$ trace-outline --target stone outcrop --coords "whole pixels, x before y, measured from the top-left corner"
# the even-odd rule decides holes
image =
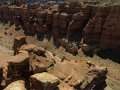
[[[110,13],[106,19],[105,24],[104,22],[102,33],[100,39],[100,46],[103,48],[117,48],[115,49],[120,48],[120,40],[119,42],[120,38],[119,36],[120,36],[119,28],[120,30],[120,6],[113,6],[111,10],[110,9]]]
[[[4,89],[2,90],[27,90],[25,87],[25,82],[23,80],[20,80],[13,82]]]
[[[12,59],[8,61],[8,68],[7,77],[12,78],[24,77],[26,74],[27,72],[28,74],[29,68],[29,57],[28,52],[24,51],[23,51],[17,55],[13,57],[12,58]]]
[[[95,45],[93,46],[99,47],[103,49],[107,49],[110,48],[114,49],[119,48],[120,44],[119,43],[119,31],[118,29],[120,28],[119,23],[120,23],[119,16],[119,10],[120,10],[119,6],[114,6],[110,7],[103,7],[97,8],[97,11],[95,15],[92,19],[90,19],[86,27],[85,26],[83,37],[84,43],[90,44],[91,46]]]
[[[43,73],[39,73],[35,74],[30,77],[31,87],[32,88],[36,90],[54,90],[59,84],[60,83],[59,78],[56,77],[48,73],[44,73],[46,72]]]
[[[62,2],[64,3],[56,4],[40,3],[22,4],[21,6],[5,5],[0,6],[0,19],[2,22],[6,22],[10,21],[11,23],[16,25],[16,27],[20,27],[23,28],[26,34],[33,35],[37,34],[39,38],[40,37],[44,37],[44,35],[51,34],[50,36],[53,36],[53,40],[55,44],[60,45],[66,48],[66,52],[67,51],[74,54],[79,48],[81,40],[83,40],[83,44],[87,44],[93,47],[97,47],[103,49],[109,49],[107,48],[113,49],[117,48],[117,50],[120,46],[119,41],[119,22],[120,24],[119,16],[119,12],[120,6],[111,6],[97,7],[91,6],[86,5],[84,6],[76,2]],[[65,39],[68,43],[65,46],[61,44],[61,39]],[[76,50],[75,50],[73,43],[76,45],[78,49]],[[71,49],[68,48],[70,47]]]
[[[19,6],[26,3],[26,0],[10,0],[11,5],[12,4],[16,4],[15,5]]]
[[[93,89],[99,85],[104,84],[103,82],[105,81],[107,72],[107,68],[103,67],[98,67],[100,66],[95,65],[90,61],[87,62],[83,60],[75,61],[77,60],[72,60],[66,57],[60,58],[49,51],[35,45],[24,44],[18,50],[18,54],[17,52],[15,56],[11,56],[10,60],[6,60],[6,63],[2,69],[1,67],[1,85],[4,90],[15,89],[26,90],[26,88],[37,90],[52,90],[56,89],[63,90],[69,90],[82,89],[80,90],[89,89]]]
[[[94,44],[92,45],[97,44],[99,45],[99,41],[102,34],[102,32],[103,26],[106,20],[107,15],[108,16],[110,9],[109,7],[99,7],[101,8],[97,8],[95,13],[94,11],[93,14],[94,12],[94,16],[92,16],[92,17],[89,21],[86,27],[85,28],[83,34],[84,32],[83,38],[84,42],[88,44]]]
[[[20,37],[16,37],[14,40],[13,50],[16,52],[13,54],[17,54],[21,46],[27,43],[26,41],[26,37],[24,36],[18,36]]]

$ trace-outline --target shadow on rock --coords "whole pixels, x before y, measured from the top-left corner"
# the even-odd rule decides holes
[[[97,53],[98,56],[104,59],[109,59],[114,61],[115,62],[119,63],[120,65],[120,60],[119,62],[120,56],[120,50],[116,50],[108,49],[104,49],[106,50],[101,50],[98,52]]]

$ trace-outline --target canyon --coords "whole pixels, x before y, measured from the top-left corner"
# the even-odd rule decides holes
[[[83,6],[78,3],[73,2],[71,3],[62,3],[57,6],[58,5],[52,5],[49,3],[43,4],[39,3],[29,4],[24,4],[20,7],[12,6],[5,5],[1,6],[0,13],[0,19],[4,22],[10,21],[11,24],[15,24],[19,29],[19,26],[23,28],[24,32],[27,34],[37,34],[39,38],[40,34],[44,35],[44,34],[48,33],[50,35],[47,37],[53,37],[53,42],[58,46],[62,45],[61,46],[65,47],[68,52],[72,53],[76,53],[78,49],[86,44],[91,48],[109,49],[119,49],[120,45],[119,39],[120,33],[119,34],[120,22],[120,18],[119,20],[120,14],[119,15],[120,10],[120,6],[116,5],[117,6],[105,7],[104,7],[84,6]]]
[[[1,55],[0,61],[1,65],[0,67],[1,89],[4,90],[18,89],[23,90],[100,90],[104,90],[104,89],[108,83],[108,90],[112,90],[111,87],[115,90],[119,90],[119,74],[119,62],[120,56],[119,58],[120,40],[120,7],[119,5],[109,6],[100,6],[82,5],[81,3],[75,2],[51,3],[27,3],[22,3],[15,3],[11,5],[7,4],[0,6],[0,22],[1,20],[0,27],[1,28],[0,35],[0,57]],[[112,61],[102,61],[106,59],[114,60]],[[111,66],[115,67],[116,71],[115,72]],[[110,88],[109,85],[110,83],[112,83]],[[115,56],[114,54],[110,52],[114,52]],[[98,61],[98,56],[100,57]],[[10,48],[6,49],[5,47]],[[110,66],[106,66],[109,64]],[[91,58],[87,57],[90,56]]]

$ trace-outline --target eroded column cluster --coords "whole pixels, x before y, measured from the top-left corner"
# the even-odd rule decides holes
[[[120,36],[119,30],[120,28],[120,16],[119,12],[120,10],[120,6],[110,6],[98,7],[100,6],[95,7],[95,6],[82,5],[79,3],[75,2],[71,2],[69,3],[62,3],[58,4],[50,3],[37,3],[27,4],[23,4],[19,7],[14,5],[2,5],[0,8],[0,17],[1,21],[5,22],[10,21],[12,25],[13,24],[14,24],[18,27],[22,27],[25,32],[26,33],[31,35],[37,34],[39,38],[40,37],[44,36],[46,34],[50,33],[53,38],[54,43],[58,45],[58,46],[61,45],[67,49],[65,50],[71,53],[76,53],[79,48],[81,47],[81,43],[86,44],[92,47],[96,47],[104,49],[108,48],[117,49],[120,47]]]

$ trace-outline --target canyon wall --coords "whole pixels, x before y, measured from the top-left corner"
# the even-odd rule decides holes
[[[37,34],[37,35],[46,33],[51,32],[53,37],[54,43],[58,45],[63,45],[61,46],[65,47],[68,52],[74,53],[80,48],[81,44],[85,44],[89,45],[93,47],[96,47],[104,49],[109,49],[107,48],[114,49],[119,49],[120,47],[120,30],[119,32],[120,26],[120,6],[117,6],[99,7],[84,5],[84,6],[79,3],[75,2],[74,2],[69,3],[52,4],[46,3],[40,3],[22,4],[21,6],[7,5],[2,5],[0,8],[0,19],[2,22],[6,22],[10,21],[11,24],[15,24],[17,28],[21,26],[25,32],[26,33],[33,34]]]

